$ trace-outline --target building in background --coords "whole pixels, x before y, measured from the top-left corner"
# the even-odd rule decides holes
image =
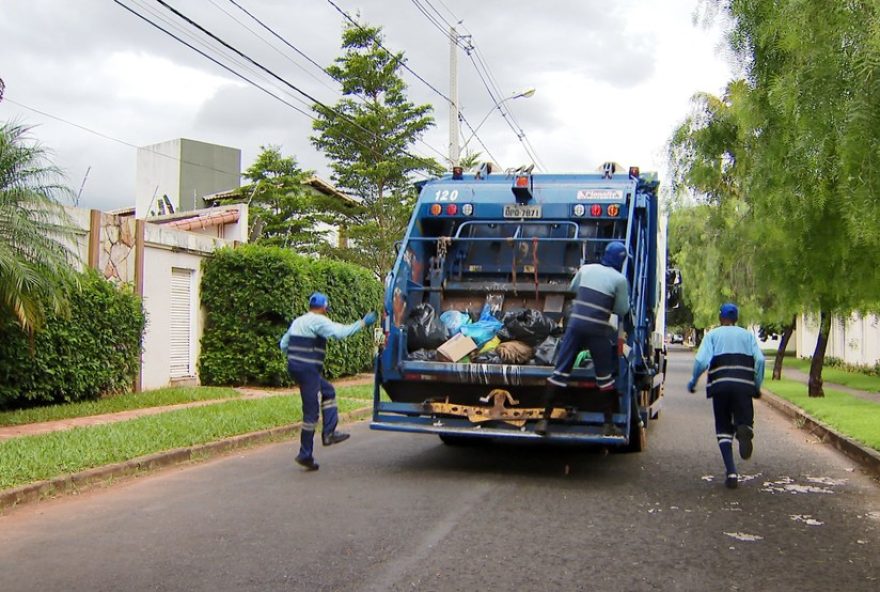
[[[860,315],[855,313],[847,317],[833,316],[826,351],[826,358],[831,357],[838,358],[848,364],[863,366],[873,366],[880,363],[880,317],[873,315]],[[798,317],[796,335],[797,357],[809,357],[813,355],[818,337],[818,316],[803,314]]]
[[[236,189],[240,186],[241,172],[241,149],[181,138],[138,148],[135,193],[135,217],[142,219],[203,208],[202,196]]]

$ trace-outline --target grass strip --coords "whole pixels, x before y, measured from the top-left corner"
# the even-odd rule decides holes
[[[832,368],[827,366],[823,368],[822,377],[824,382],[836,384],[859,390],[871,392],[880,392],[880,377],[872,376],[865,374],[856,372],[852,372],[839,368]],[[784,359],[784,367],[796,369],[809,374],[811,361],[809,359],[789,358]],[[768,365],[772,368],[772,363]]]
[[[10,411],[0,412],[0,426],[20,425],[105,414],[138,409],[217,399],[238,397],[242,395],[232,388],[212,387],[173,387],[138,393],[118,395],[97,400],[68,403]]]
[[[261,399],[235,400],[202,407],[188,408],[111,424],[76,428],[69,430],[11,439],[0,443],[0,490],[83,470],[115,463],[166,450],[206,443],[237,435],[290,424],[301,420],[301,409],[298,396],[277,396]],[[365,406],[362,401],[340,396],[338,404],[340,412],[347,412]]]
[[[776,381],[764,381],[764,388],[798,406],[811,416],[847,435],[876,450],[880,450],[880,405],[833,389],[825,388],[825,397],[815,398],[808,397],[806,384],[787,379]]]

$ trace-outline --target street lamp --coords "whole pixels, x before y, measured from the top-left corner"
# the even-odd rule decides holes
[[[534,88],[528,88],[526,90],[516,93],[501,100],[491,107],[490,109],[477,126],[473,130],[471,135],[463,144],[462,149],[465,149],[469,143],[476,135],[478,131],[483,125],[496,108],[501,112],[501,105],[507,101],[519,98],[529,98],[535,95],[536,89]]]

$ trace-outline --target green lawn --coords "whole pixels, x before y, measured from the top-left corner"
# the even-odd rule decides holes
[[[880,392],[880,377],[872,376],[855,372],[849,372],[843,369],[837,368],[831,368],[827,366],[823,368],[822,375],[824,383],[831,383],[846,386],[850,388],[872,392]],[[789,358],[785,358],[784,362],[783,377],[785,368],[793,368],[809,374],[810,364],[810,359]],[[769,360],[767,365],[772,371],[772,360]]]
[[[230,398],[242,396],[232,388],[212,387],[175,387],[144,392],[119,395],[96,400],[62,404],[11,411],[0,412],[0,426],[19,425],[104,414],[137,409],[217,399]]]
[[[86,469],[114,463],[165,450],[205,443],[241,434],[285,425],[301,420],[301,410],[298,396],[277,396],[261,399],[235,400],[202,407],[188,408],[111,424],[85,427],[40,435],[16,438],[0,442],[0,490]],[[365,406],[365,387],[350,387],[338,389],[339,412],[345,412]]]
[[[839,431],[875,449],[880,451],[880,404],[869,401],[832,389],[825,388],[825,398],[812,398],[807,395],[806,384],[786,379],[779,381],[765,381],[762,387],[793,403],[805,411],[811,416],[833,427]]]

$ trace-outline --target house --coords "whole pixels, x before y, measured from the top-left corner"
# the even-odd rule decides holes
[[[825,356],[837,358],[848,364],[863,366],[874,366],[880,363],[880,317],[873,314],[864,315],[853,313],[847,317],[833,316]],[[796,341],[797,357],[810,357],[814,352],[818,337],[819,324],[817,315],[801,314],[797,318]]]

